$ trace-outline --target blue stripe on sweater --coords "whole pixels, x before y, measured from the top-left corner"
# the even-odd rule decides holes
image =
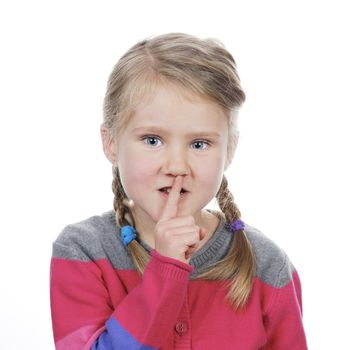
[[[155,350],[155,348],[148,346],[143,345],[130,335],[112,315],[106,323],[107,330],[101,334],[97,340],[94,343],[91,350],[115,350],[119,349],[138,350]]]

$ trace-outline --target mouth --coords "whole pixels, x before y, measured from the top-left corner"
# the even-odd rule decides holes
[[[167,193],[168,195],[172,187],[164,187],[160,189],[159,190],[159,191],[167,195]],[[184,195],[185,194],[189,192],[186,189],[182,188],[180,194],[180,195]]]

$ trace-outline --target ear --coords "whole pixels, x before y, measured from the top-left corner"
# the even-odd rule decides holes
[[[115,138],[111,136],[109,130],[102,124],[100,128],[100,131],[103,149],[105,155],[110,162],[114,165],[116,164],[117,159]]]

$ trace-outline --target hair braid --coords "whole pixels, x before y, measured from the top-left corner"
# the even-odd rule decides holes
[[[216,196],[218,203],[219,206],[221,210],[224,214],[227,221],[231,222],[240,218],[241,214],[237,206],[234,202],[234,200],[233,196],[228,187],[228,183],[226,178],[224,175],[218,192]]]
[[[243,308],[247,302],[252,289],[256,266],[255,258],[253,249],[243,229],[239,230],[234,233],[234,238],[229,251],[225,258],[214,265],[211,269],[203,273],[198,277],[216,280],[224,280],[231,279],[231,283],[229,291],[227,295],[228,299],[233,306],[238,309]],[[222,181],[219,191],[216,196],[219,206],[225,217],[226,221],[230,223],[235,220],[240,218],[241,214],[228,187],[227,179],[224,175]]]
[[[119,172],[118,168],[114,167],[112,170],[113,174],[112,189],[114,196],[113,204],[116,214],[116,222],[118,227],[122,227],[126,225],[130,225],[135,227],[135,221],[133,217],[132,213],[130,209],[131,206],[120,180]],[[149,255],[139,242],[135,239],[127,246],[134,264],[138,271],[142,274],[149,260]]]

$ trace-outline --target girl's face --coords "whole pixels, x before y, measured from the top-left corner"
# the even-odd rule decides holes
[[[198,98],[192,101],[184,97],[175,89],[169,86],[162,86],[157,88],[154,97],[139,105],[116,142],[111,144],[111,150],[115,157],[115,162],[119,169],[121,181],[128,198],[134,202],[133,212],[139,231],[144,227],[153,227],[159,219],[167,198],[167,194],[160,190],[172,186],[174,178],[179,175],[183,176],[183,187],[185,192],[180,198],[178,210],[178,216],[193,215],[196,222],[200,222],[201,211],[211,200],[216,194],[220,186],[226,162],[228,137],[228,125],[227,118],[222,108],[210,101]]]

